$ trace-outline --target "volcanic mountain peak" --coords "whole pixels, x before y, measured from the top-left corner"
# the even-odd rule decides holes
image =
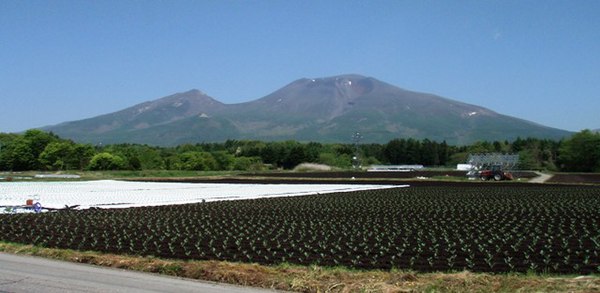
[[[204,113],[210,113],[223,107],[225,105],[198,90],[191,90],[183,93],[178,93],[152,101],[142,103],[112,114],[108,114],[108,119],[120,122],[118,123],[111,123],[113,129],[128,125],[137,129],[149,127],[153,125],[158,125],[175,121]]]
[[[61,129],[66,129],[63,135],[67,137],[71,136],[75,137],[79,136],[82,132],[94,135],[116,131],[129,131],[137,129],[144,129],[173,122],[193,116],[214,112],[225,106],[225,105],[196,89],[185,92],[178,93],[151,101],[141,103],[119,111],[99,116],[78,121],[66,122],[56,126],[45,128],[51,130],[56,128]]]
[[[407,111],[433,116],[442,115],[450,111],[459,116],[466,118],[481,115],[493,116],[498,114],[490,110],[477,106],[463,103],[434,95],[409,91],[370,77],[353,74],[321,78],[302,78],[291,83],[259,100],[246,103],[267,112],[283,112],[307,116],[322,121],[327,121],[350,112],[369,111],[376,109],[377,112],[393,115],[399,115]]]
[[[570,134],[566,131],[546,127],[524,120],[499,114],[489,109],[430,94],[409,91],[373,78],[354,74],[320,78],[304,78],[296,80],[260,99],[236,104],[224,104],[197,90],[179,93],[155,100],[139,104],[121,111],[79,121],[70,122],[46,128],[64,137],[87,142],[132,142],[165,145],[238,139],[278,140],[294,139],[302,141],[347,142],[356,130],[365,136],[365,141],[385,142],[395,138],[411,137],[420,139],[424,138],[456,144],[464,144],[479,140],[503,140],[521,137],[560,138]]]
[[[341,115],[351,108],[355,101],[376,89],[378,82],[377,80],[359,75],[341,75],[337,76],[322,78],[305,78],[299,79],[260,99],[246,103],[240,104],[240,107],[252,112],[260,111],[272,115],[278,113],[285,113],[294,116],[304,116],[310,119],[316,119],[320,121],[330,120]]]
[[[354,74],[350,74],[348,75],[343,75],[321,78],[314,78],[310,79],[306,78],[294,82],[293,84],[298,84],[306,88],[307,91],[314,90],[321,94],[328,93],[330,97],[351,100],[363,95],[367,94],[374,89],[376,82],[380,82],[372,78]]]
[[[204,111],[210,111],[222,107],[224,104],[196,89],[188,91],[182,93],[178,93],[149,102],[145,102],[124,110],[125,111],[133,111],[133,115],[139,115],[145,112],[156,110],[164,111],[167,108],[180,109],[176,112],[185,117],[198,114]]]

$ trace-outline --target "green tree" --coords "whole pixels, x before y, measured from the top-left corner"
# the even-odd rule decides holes
[[[406,155],[406,159],[403,163],[412,164],[419,164],[421,163],[423,151],[421,142],[410,137],[407,141]]]
[[[280,143],[272,142],[269,143],[263,148],[261,150],[260,156],[264,162],[268,164],[272,164],[276,166],[281,166],[283,161],[285,157],[285,151]]]
[[[234,156],[230,154],[226,151],[216,151],[211,153],[216,162],[216,166],[215,169],[218,170],[230,170],[234,167],[231,165],[233,165],[235,158]]]
[[[338,154],[330,152],[325,152],[320,154],[318,162],[325,165],[332,166],[340,168],[348,168],[352,167],[352,155],[346,154]]]
[[[495,148],[493,144],[489,142],[485,141],[479,141],[469,146],[468,149],[469,153],[475,154],[478,153],[491,153],[495,152]]]
[[[440,165],[439,148],[439,144],[435,142],[431,141],[427,139],[424,139],[421,144],[422,145],[421,152],[421,159],[419,163],[425,165],[432,166],[436,166]]]
[[[31,151],[31,154],[35,159],[33,166],[29,169],[38,169],[43,168],[43,164],[38,161],[39,156],[45,149],[47,145],[53,142],[59,141],[59,137],[52,133],[45,132],[37,129],[32,129],[26,131],[23,135],[23,137],[27,142]]]
[[[37,165],[37,158],[33,154],[31,147],[30,141],[21,136],[14,139],[7,144],[3,146],[0,155],[0,165],[4,170],[19,171],[23,171],[36,169]]]
[[[286,155],[281,165],[286,169],[291,169],[300,164],[308,161],[306,157],[305,151],[305,147],[301,144],[288,142],[288,144],[285,149],[287,150]]]
[[[126,162],[122,157],[105,152],[104,152],[94,155],[90,161],[89,168],[91,170],[122,170],[126,168]]]
[[[88,144],[75,144],[73,148],[73,154],[77,161],[77,163],[73,165],[73,169],[83,170],[87,167],[95,153],[95,151],[92,145]]]
[[[43,168],[43,166],[38,160],[39,156],[48,144],[59,139],[58,137],[51,133],[47,133],[39,130],[32,129],[27,131],[22,135],[2,135],[0,144],[2,144],[2,147],[0,155],[0,168],[7,170],[21,171],[28,170],[34,170]]]
[[[600,171],[600,134],[591,132],[590,130],[584,130],[575,134],[570,138],[565,140],[560,146],[559,151],[559,160],[561,169],[565,171],[584,172],[596,172]]]
[[[127,169],[132,170],[141,170],[142,168],[141,160],[136,156],[132,156],[127,158]]]
[[[63,170],[77,168],[79,159],[75,153],[75,148],[74,143],[66,141],[61,141],[57,142],[52,142],[47,145],[42,153],[40,154],[39,159],[40,163],[47,169],[56,170]]]
[[[456,152],[449,156],[448,160],[446,164],[446,165],[455,166],[458,164],[462,164],[467,163],[470,153],[466,152]]]
[[[161,149],[156,147],[144,147],[139,153],[138,157],[141,163],[142,169],[154,170],[167,169],[163,158],[161,155]]]
[[[263,169],[262,166],[263,165],[259,157],[236,157],[233,162],[232,165],[232,169],[234,170],[245,171],[258,171]]]
[[[538,160],[537,161],[536,154],[531,150],[527,149],[519,152],[519,157],[518,168],[524,170],[537,170],[541,169],[541,165]]]
[[[179,156],[179,168],[183,170],[208,171],[217,169],[217,162],[211,154],[207,152],[199,152],[193,151],[184,153]]]
[[[305,146],[304,151],[305,158],[305,162],[317,162],[319,157],[319,155],[323,148],[323,144],[315,142],[310,142]]]
[[[229,140],[225,142],[225,147],[229,153],[236,155],[236,156],[251,157],[261,156],[262,153],[267,145],[267,143],[259,141],[241,141]]]
[[[396,165],[405,162],[405,157],[407,149],[406,141],[402,139],[393,139],[386,144],[383,151],[385,158],[385,162]]]
[[[386,160],[384,153],[384,146],[380,144],[372,143],[370,144],[360,144],[360,150],[362,155],[363,165],[380,164],[381,162]]]
[[[439,146],[438,152],[439,164],[442,165],[446,165],[448,164],[448,160],[451,152],[450,148],[446,142],[447,141],[443,141]]]

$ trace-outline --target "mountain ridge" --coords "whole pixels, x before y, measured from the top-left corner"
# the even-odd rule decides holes
[[[365,142],[386,142],[394,138],[426,138],[456,144],[464,144],[479,140],[508,140],[520,137],[560,138],[569,135],[568,131],[548,127],[529,121],[497,113],[489,109],[431,94],[407,90],[376,79],[355,74],[349,74],[320,78],[303,78],[295,80],[265,96],[251,101],[233,104],[225,104],[195,89],[135,105],[122,110],[82,120],[67,122],[44,128],[62,136],[84,142],[118,143],[123,142],[162,145],[172,145],[187,143],[223,141],[229,139],[282,140],[292,139],[303,141],[336,142],[350,142],[353,133],[357,131],[363,133]]]
[[[66,127],[76,124],[81,131],[90,131],[93,133],[105,133],[124,125],[132,125],[136,129],[141,129],[172,122],[198,114],[199,109],[213,109],[222,107],[224,104],[196,89],[193,89],[188,91],[171,95],[154,100],[140,103],[122,110],[85,119],[60,123],[55,126],[45,127],[52,130],[55,127]]]

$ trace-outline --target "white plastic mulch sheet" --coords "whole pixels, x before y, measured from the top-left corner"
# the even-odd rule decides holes
[[[93,207],[110,208],[121,208],[192,203],[206,201],[246,199],[271,197],[294,196],[326,193],[388,188],[397,186],[342,184],[234,184],[176,183],[160,183],[102,180],[98,181],[52,182],[0,182],[0,206],[24,205],[29,198],[38,202],[45,208],[60,208],[77,205],[82,209]]]

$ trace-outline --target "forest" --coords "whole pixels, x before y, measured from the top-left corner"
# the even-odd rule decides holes
[[[560,141],[532,138],[519,138],[514,141],[482,141],[469,145],[457,146],[425,139],[401,138],[394,139],[384,144],[366,143],[358,144],[281,141],[228,140],[220,143],[207,143],[185,144],[174,147],[161,147],[137,144],[94,145],[78,143],[41,130],[31,129],[19,134],[11,133],[0,133],[0,171],[116,170],[176,170],[217,171],[226,170],[255,171],[275,169],[292,169],[302,163],[314,163],[323,164],[342,169],[352,168],[353,157],[358,155],[363,166],[375,164],[419,164],[429,167],[443,167],[454,168],[457,164],[466,162],[469,154],[498,152],[519,154],[520,159],[518,168],[524,170],[540,170],[564,172],[600,172],[600,133],[584,130]]]

